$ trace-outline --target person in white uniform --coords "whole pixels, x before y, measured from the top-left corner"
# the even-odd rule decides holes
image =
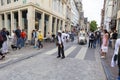
[[[57,42],[58,41],[58,55],[57,58],[60,58],[61,57],[61,59],[64,59],[65,58],[65,55],[64,55],[64,36],[62,35],[62,31],[61,30],[58,30]],[[62,57],[61,56],[62,56]]]

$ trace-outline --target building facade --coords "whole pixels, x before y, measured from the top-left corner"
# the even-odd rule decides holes
[[[117,25],[116,29],[118,32],[118,36],[120,39],[120,0],[117,0],[117,11],[118,9],[117,16]]]
[[[110,31],[111,30],[110,25],[109,25],[112,19],[112,15],[113,7],[113,0],[105,0],[104,4],[105,2],[104,13],[104,22],[103,29],[107,29],[107,31]]]
[[[19,25],[20,29],[25,29],[27,32],[28,36],[28,40],[31,40],[31,34],[32,30],[37,29],[37,30],[41,30],[44,35],[45,38],[48,32],[56,34],[56,31],[57,33],[58,29],[63,30],[65,30],[66,18],[67,6],[70,4],[66,2],[68,1],[66,0],[0,0],[0,28],[2,28],[4,27],[11,32],[11,31],[16,29]]]
[[[73,26],[77,26],[79,23],[79,15],[80,17],[79,12],[77,8],[76,3],[74,0],[71,0],[70,5],[71,3],[71,21]]]

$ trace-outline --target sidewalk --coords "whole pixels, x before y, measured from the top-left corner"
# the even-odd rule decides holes
[[[113,54],[114,50],[110,47],[109,46],[108,53],[106,56],[106,59],[101,59],[101,62],[103,66],[105,72],[108,80],[116,80],[116,79],[118,76],[118,67],[117,66],[113,67],[111,67],[111,61]],[[100,47],[99,50],[100,52]]]
[[[49,49],[47,48],[51,48],[55,47],[55,43],[51,43],[48,42],[44,43],[43,44],[43,48],[39,49],[38,48],[34,48],[34,46],[28,45],[27,45],[24,47],[20,49],[14,50],[13,51],[10,47],[9,50],[10,53],[6,54],[6,57],[2,60],[0,60],[0,68],[2,68],[8,65],[22,60],[35,56],[39,54],[45,50]]]

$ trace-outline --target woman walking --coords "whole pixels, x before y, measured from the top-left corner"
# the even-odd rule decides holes
[[[108,51],[108,47],[109,39],[109,35],[107,31],[108,30],[104,30],[103,32],[104,34],[103,35],[102,42],[101,51],[102,49],[101,58],[106,58],[106,54]]]

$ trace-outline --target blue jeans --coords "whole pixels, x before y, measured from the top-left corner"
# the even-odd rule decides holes
[[[24,47],[26,39],[25,38],[21,38],[21,47]]]
[[[97,38],[96,41],[97,44],[100,44],[100,38]]]
[[[93,45],[94,48],[96,48],[96,40],[94,40]]]
[[[21,42],[22,42],[21,38],[17,38],[17,47],[20,48],[21,48]]]

